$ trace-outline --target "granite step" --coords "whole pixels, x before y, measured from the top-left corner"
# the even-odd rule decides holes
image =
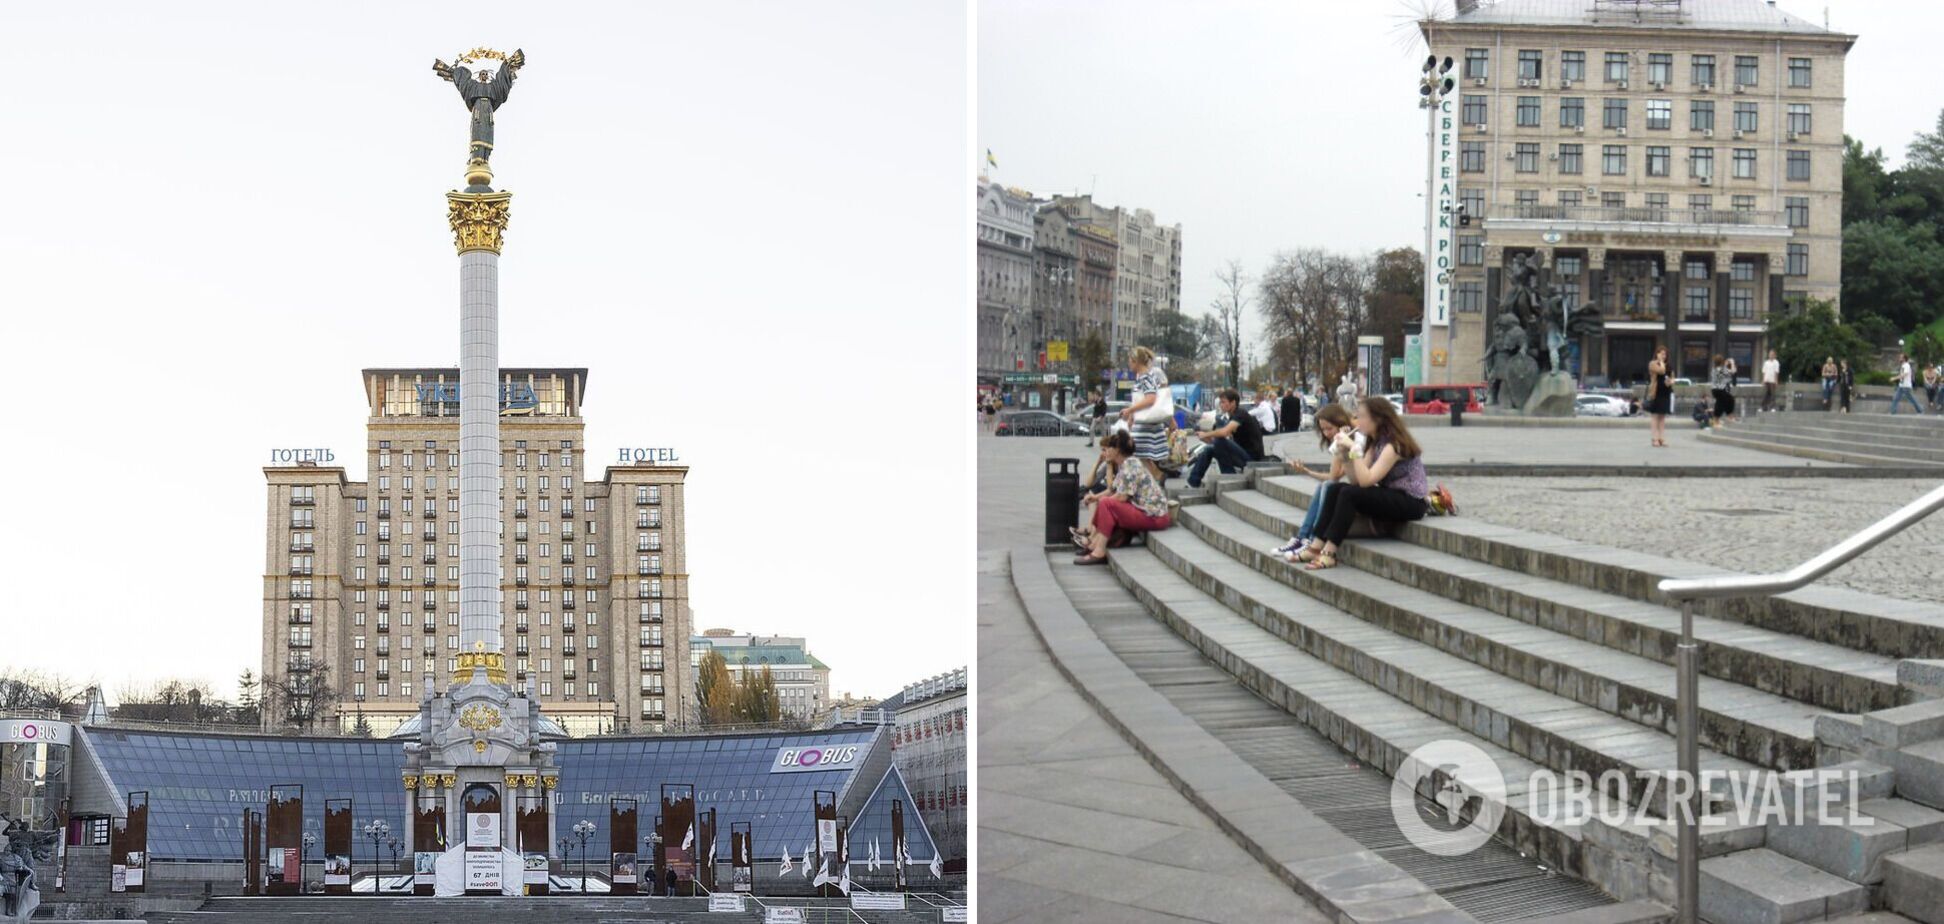
[[[1937,809],[1944,810],[1944,738],[1910,745],[1895,749],[1878,748],[1866,750],[1870,758],[1879,760],[1893,769],[1897,775],[1896,791],[1898,796]]]
[[[1365,762],[1395,777],[1408,754],[1435,741],[1452,741],[1473,746],[1490,758],[1502,777],[1503,791],[1496,795],[1466,786],[1466,794],[1484,799],[1502,813],[1497,836],[1539,862],[1591,882],[1619,900],[1671,904],[1674,897],[1670,871],[1676,838],[1673,823],[1630,810],[1606,793],[1593,792],[1587,815],[1569,818],[1547,811],[1543,791],[1531,788],[1546,768],[1501,744],[1491,719],[1468,714],[1457,724],[1428,713],[1379,685],[1397,676],[1371,659],[1355,658],[1364,671],[1346,670],[1319,658],[1203,592],[1163,562],[1153,549],[1118,551],[1109,561],[1116,577],[1159,619],[1255,694],[1313,728]],[[1759,846],[1766,831],[1760,825],[1710,824],[1702,829],[1702,855],[1711,857]],[[1400,639],[1397,645],[1376,646],[1386,652],[1412,644]]]
[[[1884,434],[1944,437],[1944,415],[1928,414],[1920,416],[1906,411],[1893,415],[1885,413],[1857,414],[1824,413],[1759,415],[1746,418],[1734,426],[1779,430],[1824,429],[1856,435]]]
[[[1614,794],[1629,805],[1638,804],[1646,793],[1664,800],[1666,789],[1648,786],[1649,775],[1671,773],[1677,764],[1673,736],[1577,700],[1536,687],[1422,641],[1396,633],[1296,591],[1242,563],[1192,531],[1192,527],[1149,534],[1148,551],[1201,594],[1233,608],[1289,644],[1377,686],[1427,714],[1489,740],[1537,764],[1559,772],[1581,771],[1596,779],[1609,772]],[[1216,517],[1226,539],[1261,549],[1273,544],[1275,538],[1205,506],[1181,514],[1184,521]],[[1749,776],[1759,771],[1755,764],[1704,747],[1700,768]],[[1143,571],[1125,571],[1137,596],[1143,595]],[[1645,807],[1664,816],[1665,805],[1656,800]],[[1601,653],[1611,659],[1628,657],[1611,651]],[[1543,631],[1520,627],[1529,636]]]
[[[1818,421],[1806,423],[1795,421],[1783,422],[1765,418],[1732,425],[1727,431],[1838,440],[1865,447],[1925,450],[1935,450],[1944,438],[1944,426],[1906,427],[1886,427],[1871,421],[1848,426]]]
[[[1393,536],[1408,543],[1519,572],[1631,599],[1666,605],[1669,600],[1657,590],[1662,579],[1729,575],[1735,573],[1715,567],[1563,538],[1491,523],[1463,515],[1465,500],[1460,496],[1460,517],[1435,517],[1401,525]],[[1695,614],[1737,622],[1854,650],[1895,658],[1944,658],[1944,608],[1929,602],[1888,598],[1846,588],[1817,584],[1777,596],[1698,601]],[[1292,506],[1307,506],[1315,481],[1302,475],[1255,476],[1254,489]]]
[[[1717,440],[1750,439],[1768,443],[1785,444],[1796,448],[1822,451],[1837,455],[1896,459],[1902,464],[1944,464],[1944,449],[1940,449],[1940,437],[1901,437],[1890,435],[1840,433],[1817,429],[1786,430],[1773,428],[1731,426],[1711,431],[1706,435]]]
[[[1196,536],[1279,588],[1281,593],[1255,595],[1282,608],[1298,592],[1336,610],[1352,614],[1371,625],[1430,646],[1494,676],[1509,679],[1637,726],[1671,736],[1675,730],[1675,672],[1673,666],[1562,634],[1349,567],[1309,573],[1265,551],[1276,543],[1275,534],[1263,531],[1222,509],[1203,506],[1181,512],[1180,523]],[[1814,765],[1816,750],[1814,718],[1822,709],[1714,677],[1702,678],[1701,745],[1758,766],[1784,770]],[[1176,547],[1176,530],[1150,538],[1150,544],[1167,559]],[[1384,539],[1346,545],[1346,549],[1385,543]]]
[[[1855,448],[1844,451],[1800,445],[1788,436],[1759,433],[1716,431],[1698,433],[1698,438],[1702,441],[1822,462],[1864,467],[1903,468],[1929,469],[1937,464],[1909,458],[1872,449],[1866,452]]]
[[[1837,877],[1768,849],[1757,848],[1701,860],[1700,916],[1712,924],[1786,924],[1823,920],[1869,910],[1869,891],[1863,886]]]
[[[1889,909],[1923,924],[1944,924],[1944,844],[1932,844],[1885,858],[1884,865],[1883,904]]]
[[[1680,635],[1679,609],[1625,598],[1395,540],[1369,540],[1346,543],[1338,554],[1343,565],[1528,624],[1667,665],[1673,664]],[[1695,635],[1701,646],[1699,672],[1832,711],[1859,713],[1898,706],[1906,697],[1896,678],[1899,659],[1857,651],[1726,620],[1699,616],[1695,621]],[[1259,528],[1294,535],[1304,511],[1261,492],[1224,492],[1218,507]]]

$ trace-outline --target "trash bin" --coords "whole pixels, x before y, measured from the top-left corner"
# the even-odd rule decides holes
[[[1451,404],[1450,409],[1450,425],[1454,427],[1458,427],[1463,425],[1463,421],[1464,401],[1456,401]]]
[[[1079,459],[1059,458],[1046,460],[1045,529],[1045,545],[1065,545],[1071,542],[1069,529],[1077,525],[1080,499],[1079,471]]]

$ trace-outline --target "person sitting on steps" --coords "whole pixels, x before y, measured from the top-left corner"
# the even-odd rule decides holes
[[[1196,455],[1190,466],[1186,483],[1189,488],[1199,488],[1211,462],[1219,464],[1222,474],[1232,474],[1240,471],[1250,463],[1264,459],[1264,430],[1255,414],[1241,407],[1239,393],[1234,389],[1224,389],[1218,398],[1220,410],[1214,429],[1195,434],[1207,447]]]
[[[1330,404],[1319,409],[1314,417],[1320,445],[1330,453],[1330,466],[1327,473],[1311,470],[1298,461],[1291,462],[1298,472],[1319,481],[1302,523],[1295,537],[1273,551],[1295,562],[1298,551],[1306,548],[1315,536],[1324,500],[1334,489],[1341,487],[1347,473],[1347,453],[1353,450],[1362,453],[1366,440],[1353,429],[1352,416],[1339,404]],[[1332,446],[1340,432],[1351,432],[1352,444],[1340,449]]]
[[[1092,526],[1076,532],[1076,540],[1084,539],[1085,547],[1074,563],[1084,565],[1097,565],[1106,563],[1108,547],[1124,545],[1134,534],[1167,529],[1172,521],[1168,499],[1160,485],[1146,466],[1135,460],[1135,438],[1123,431],[1115,431],[1103,440],[1104,454],[1119,468],[1108,493],[1087,495],[1083,502],[1094,507]]]
[[[1361,454],[1349,449],[1353,439],[1349,433],[1339,433],[1335,442],[1346,446],[1350,483],[1331,491],[1323,501],[1318,535],[1296,557],[1312,571],[1335,567],[1335,555],[1348,535],[1357,515],[1361,514],[1373,520],[1397,523],[1422,520],[1429,508],[1429,489],[1420,448],[1391,404],[1382,397],[1370,396],[1359,401],[1353,427],[1368,439],[1369,448]]]

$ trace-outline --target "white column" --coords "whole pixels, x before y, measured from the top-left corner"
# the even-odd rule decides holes
[[[497,253],[476,248],[460,253],[462,342],[461,348],[460,505],[460,644],[462,652],[498,652],[502,649],[501,552],[500,437],[497,338]]]

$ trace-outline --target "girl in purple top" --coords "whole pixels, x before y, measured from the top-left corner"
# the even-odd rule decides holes
[[[1335,555],[1359,513],[1374,520],[1397,522],[1420,520],[1427,513],[1429,491],[1420,449],[1391,404],[1383,397],[1369,396],[1359,402],[1354,419],[1355,429],[1366,437],[1369,450],[1349,457],[1350,483],[1331,492],[1324,498],[1319,520],[1321,528],[1309,547],[1298,553],[1297,560],[1307,562],[1308,571],[1335,567]],[[1336,439],[1349,445],[1352,438],[1346,431]]]

